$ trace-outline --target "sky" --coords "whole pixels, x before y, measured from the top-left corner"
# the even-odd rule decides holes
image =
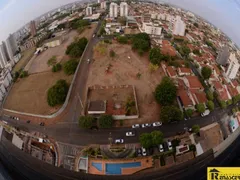
[[[240,0],[161,0],[178,6],[191,11],[199,15],[213,24],[219,28],[224,32],[236,43],[240,46],[240,35],[239,31],[240,27]],[[0,0],[0,42],[6,39],[9,34],[14,32],[21,27],[27,23],[31,20],[49,11],[62,5],[76,1],[77,0]]]

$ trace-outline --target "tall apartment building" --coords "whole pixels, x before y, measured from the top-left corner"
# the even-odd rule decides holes
[[[88,16],[92,15],[92,7],[87,7],[86,10],[86,15]]]
[[[10,61],[10,59],[8,55],[6,46],[5,42],[1,42],[3,43],[0,45],[0,68],[4,68]]]
[[[109,14],[110,18],[117,18],[118,16],[118,5],[117,4],[112,2],[110,5],[110,11],[109,9],[110,13]]]
[[[229,58],[229,66],[227,68],[226,74],[229,79],[234,79],[236,76],[239,69],[240,65],[238,61],[235,56],[235,54],[231,53],[230,57]]]
[[[37,32],[36,25],[35,21],[31,21],[30,24],[30,31],[32,36],[35,36]]]
[[[124,17],[123,16],[125,17],[128,16],[128,4],[125,2],[121,2],[120,5],[120,16]]]
[[[185,35],[185,31],[186,25],[184,22],[185,21],[182,21],[180,16],[177,16],[175,22],[174,21],[173,33],[174,35],[183,36]]]
[[[227,46],[223,47],[219,53],[217,58],[216,61],[218,64],[223,65],[225,66],[227,63],[230,55],[229,50]]]
[[[145,33],[153,35],[159,35],[160,37],[162,30],[162,29],[159,25],[151,23],[143,23],[143,24],[142,28]]]
[[[16,64],[15,63],[14,60],[14,55],[15,57],[17,50],[18,52],[18,48],[16,40],[13,34],[10,34],[8,38],[6,40],[6,47],[8,55],[10,59],[12,65]]]
[[[106,1],[102,1],[104,2],[101,2],[101,9],[106,9],[107,5],[106,6]]]

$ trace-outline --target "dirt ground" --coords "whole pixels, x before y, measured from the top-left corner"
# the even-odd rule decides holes
[[[136,29],[127,28],[126,27],[124,31],[126,35],[127,34],[135,34],[140,33],[139,29],[135,28]]]
[[[13,72],[19,71],[21,68],[25,67],[28,62],[29,62],[33,55],[35,51],[35,47],[25,50],[22,54],[22,57],[19,61],[15,66],[13,69]]]
[[[145,56],[141,57],[136,53],[132,51],[131,46],[127,45],[121,45],[115,42],[108,45],[106,54],[102,55],[95,51],[94,54],[94,62],[92,63],[88,80],[88,86],[99,85],[103,86],[112,85],[134,85],[136,89],[137,98],[140,114],[140,118],[136,120],[128,120],[124,121],[124,126],[128,126],[135,123],[153,122],[159,120],[159,105],[155,101],[153,93],[156,87],[160,82],[164,74],[160,69],[160,68],[155,72],[151,74],[148,69],[149,62],[147,53]],[[110,50],[112,50],[116,53],[116,57],[112,58],[109,55]],[[109,63],[111,66],[108,73],[105,72],[106,68],[109,67]],[[137,78],[137,73],[141,73],[141,77]]]
[[[61,62],[62,63],[68,60],[69,56],[64,55],[67,45],[66,41],[61,47],[59,46],[55,48],[51,48],[42,54],[30,64],[28,65],[30,69],[30,73],[35,72],[36,74],[31,74],[26,78],[18,80],[13,86],[8,96],[4,105],[4,108],[22,112],[37,114],[46,115],[52,114],[57,111],[60,107],[55,107],[53,108],[47,105],[47,92],[50,87],[55,84],[57,80],[61,79],[65,79],[69,84],[74,76],[68,76],[64,74],[63,70],[59,71],[61,72],[54,73],[50,71],[51,67],[48,67],[47,63],[48,59],[55,55],[57,55]],[[71,37],[68,39],[74,39],[78,35],[79,38],[83,37],[90,38],[97,24],[92,24],[92,29],[87,29],[79,35],[74,31],[70,32]],[[46,72],[37,73],[36,72],[42,71],[47,70]]]

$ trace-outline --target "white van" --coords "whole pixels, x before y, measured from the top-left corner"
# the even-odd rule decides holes
[[[201,113],[202,118],[203,117],[206,116],[210,114],[210,112],[207,108],[207,111],[206,109],[204,113]]]

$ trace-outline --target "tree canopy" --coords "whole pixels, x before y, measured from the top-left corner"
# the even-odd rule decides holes
[[[110,115],[101,115],[99,119],[99,126],[102,128],[111,128],[113,125],[113,117]]]
[[[144,133],[140,135],[140,143],[142,147],[147,148],[147,149],[152,147],[153,143],[152,142],[152,135],[149,133]]]
[[[152,142],[153,146],[156,146],[162,143],[163,143],[163,133],[160,131],[155,130],[157,131],[152,131],[151,134]]]
[[[162,122],[167,123],[172,122],[179,121],[183,119],[183,114],[182,112],[178,107],[174,106],[162,106],[161,109],[160,118]]]
[[[69,86],[68,85],[66,81],[64,80],[58,80],[55,85],[51,87],[48,91],[47,96],[47,101],[49,105],[50,106],[54,107],[52,106],[60,105],[64,103],[67,96]]]
[[[168,77],[164,77],[162,80],[162,81],[156,88],[155,93],[155,97],[157,101],[160,105],[170,105],[176,100],[177,92],[177,88],[172,80]]]
[[[78,65],[78,62],[76,60],[72,59],[68,61],[64,64],[63,70],[64,69],[65,74],[69,75],[74,74]]]
[[[210,111],[213,111],[214,109],[214,102],[209,100],[207,103],[207,106]]]
[[[192,117],[194,111],[191,109],[187,109],[185,112],[187,117]]]
[[[82,38],[72,43],[67,47],[66,54],[74,58],[78,58],[81,57],[82,53],[83,53],[86,46],[88,42],[88,41],[85,37],[83,38]]]
[[[159,65],[162,58],[162,55],[159,48],[152,48],[150,51],[149,56],[150,62],[155,65]]]
[[[93,126],[94,118],[93,116],[81,116],[79,119],[79,125],[80,127],[88,129],[92,127]]]
[[[214,97],[213,93],[209,90],[206,92],[207,99],[213,101]]]
[[[117,39],[118,42],[122,44],[127,44],[128,42],[128,38],[125,36],[118,36]]]
[[[151,46],[151,43],[149,35],[145,33],[139,33],[135,35],[134,35],[132,39],[132,48],[136,50],[138,50],[138,52],[145,52],[149,50]]]
[[[192,126],[192,130],[194,133],[198,133],[200,130],[200,126],[198,125],[194,125]]]
[[[52,72],[57,72],[61,70],[62,69],[62,65],[59,63],[55,64],[57,65],[53,65],[52,70]]]
[[[205,66],[205,67],[202,68],[201,73],[203,78],[205,79],[209,79],[211,77],[212,71],[211,69]]]
[[[204,104],[200,103],[196,105],[196,108],[199,113],[204,113],[206,109],[205,108]]]

